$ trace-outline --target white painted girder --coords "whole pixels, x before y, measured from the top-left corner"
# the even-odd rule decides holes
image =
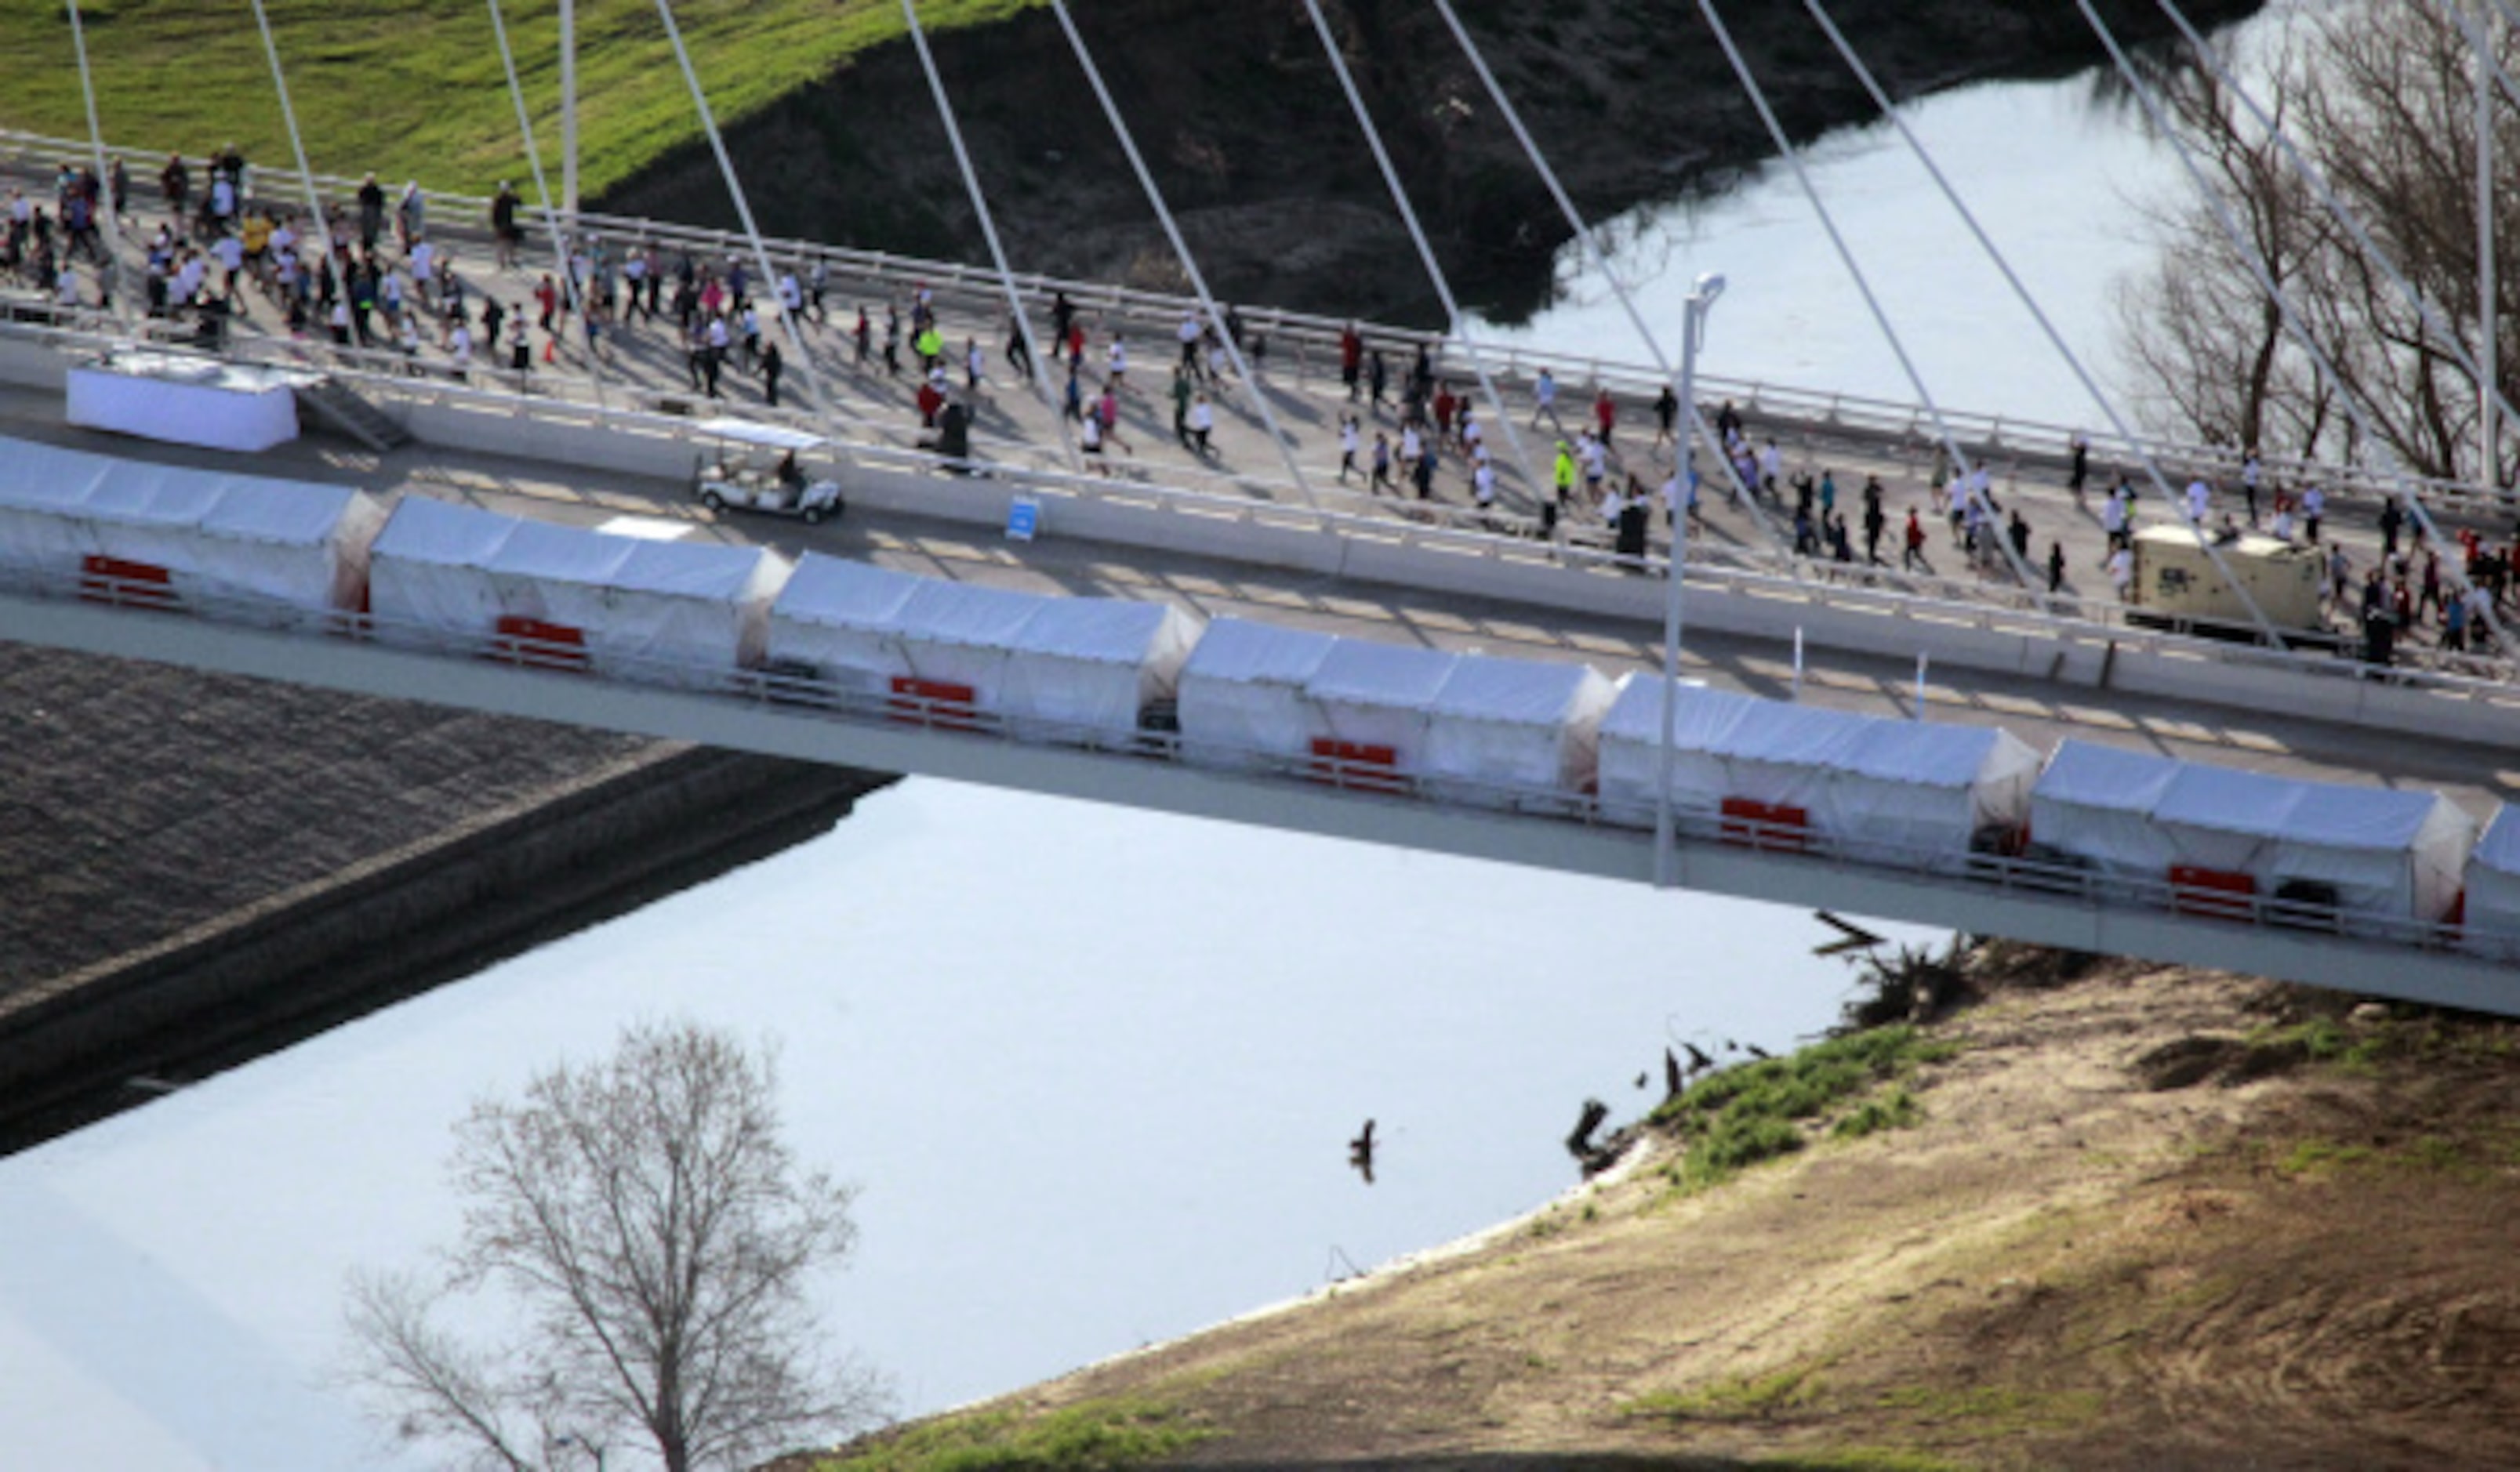
[[[1510,814],[1184,766],[1164,759],[1031,744],[987,735],[841,718],[808,709],[388,647],[363,640],[254,630],[159,613],[0,596],[0,639],[685,741],[780,757],[924,776],[1645,883],[1653,870],[1651,834],[1552,817]],[[1793,906],[1822,907],[2078,950],[2225,969],[2416,1002],[2520,1016],[2520,970],[2452,951],[2241,923],[1818,857],[1681,841],[1675,878],[1682,888]]]

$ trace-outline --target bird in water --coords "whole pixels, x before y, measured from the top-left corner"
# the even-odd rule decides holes
[[[1700,1073],[1710,1071],[1716,1067],[1715,1060],[1692,1043],[1684,1042],[1682,1046],[1688,1053],[1689,1072]]]
[[[1748,1044],[1744,1046],[1747,1052],[1755,1059],[1766,1060],[1772,1058],[1773,1054],[1756,1044]]]
[[[1361,1173],[1365,1183],[1373,1184],[1374,1121],[1369,1117],[1360,1134],[1348,1143],[1350,1165]]]

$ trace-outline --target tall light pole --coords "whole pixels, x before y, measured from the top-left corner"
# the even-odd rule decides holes
[[[1694,362],[1702,342],[1706,315],[1725,290],[1726,280],[1720,273],[1700,274],[1686,301],[1679,385],[1683,422],[1676,504],[1672,509],[1672,544],[1668,561],[1660,748],[1656,788],[1656,841],[1654,880],[1657,887],[1670,887],[1675,879],[1675,820],[1671,794],[1688,525],[1694,499],[1694,471],[1698,419],[1694,397]]]
[[[2495,16],[2490,9],[2482,14],[2470,39],[2476,48],[2477,216],[2479,262],[2480,370],[2479,390],[2482,464],[2479,480],[2490,497],[2498,490],[2498,422],[2496,416],[2498,315],[2496,249],[2495,150],[2493,93]]]
[[[573,234],[579,205],[576,55],[573,0],[559,0],[559,73],[561,92],[561,142],[562,155],[562,210]]]

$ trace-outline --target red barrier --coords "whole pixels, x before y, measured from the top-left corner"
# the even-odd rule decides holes
[[[1319,736],[1310,742],[1312,758],[1310,773],[1312,780],[1336,787],[1397,793],[1407,791],[1407,779],[1397,771],[1397,749],[1388,745],[1351,742]]]
[[[583,671],[590,667],[582,629],[513,615],[500,616],[487,657],[533,668]]]
[[[1743,798],[1725,798],[1721,804],[1721,837],[1727,843],[1763,850],[1807,853],[1811,840],[1807,809],[1789,805],[1765,803]]]
[[[886,709],[891,719],[908,724],[958,731],[975,731],[980,728],[974,687],[901,676],[891,678]]]
[[[2247,921],[2254,916],[2257,880],[2245,872],[2216,870],[2194,866],[2174,866],[2169,872],[2173,889],[2173,907],[2178,913]]]
[[[171,573],[166,567],[97,555],[82,557],[79,596],[82,601],[117,606],[165,609],[180,608],[180,599],[171,585]]]

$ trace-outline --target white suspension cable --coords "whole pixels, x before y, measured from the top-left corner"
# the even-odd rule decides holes
[[[1806,8],[1928,173],[1989,258],[2123,442],[2135,451],[2151,484],[2179,517],[2184,517],[2184,508],[2148,447],[2138,437],[2024,283],[1880,84],[1874,72],[1852,46],[1820,0],[1805,0]],[[2201,525],[2192,527],[2198,545],[2226,583],[2265,629],[2272,626]]]
[[[78,0],[68,0],[68,10],[90,136],[101,219],[94,222],[101,226],[108,259],[100,273],[100,290],[106,303],[112,307],[117,321],[128,327],[132,310],[122,287],[123,248],[110,166],[102,135],[98,107],[84,38]]]
[[[2198,57],[2240,103],[2280,151],[2289,164],[2315,189],[2327,212],[2351,234],[2366,258],[2379,267],[2454,360],[2478,381],[2491,406],[2507,417],[2520,417],[2422,294],[2414,287],[2323,176],[2218,57],[2176,0],[2160,0],[2163,9]],[[2427,539],[2437,548],[2446,545],[2430,513],[2418,498],[2409,491],[2401,493]],[[2510,648],[2510,640],[2488,604],[2483,611],[2497,647]],[[2452,562],[2451,575],[2453,587],[2463,592],[2471,587],[2461,560]]]
[[[1343,56],[1317,0],[1304,0],[1315,29],[1324,44],[1333,70],[1366,137],[1388,189],[1442,302],[1453,337],[1460,341],[1470,361],[1477,382],[1492,408],[1527,488],[1535,499],[1551,492],[1536,475],[1521,437],[1472,337],[1470,330],[1404,189],[1379,133],[1358,90]]]
[[[1318,502],[1259,381],[1251,373],[1239,347],[1223,326],[1224,319],[1147,166],[1063,0],[1051,0],[1053,10],[1165,232],[1210,323],[1217,327],[1224,347],[1236,371],[1242,379],[1269,435],[1308,506],[1318,510]]]
[[[1800,187],[1929,417],[1961,476],[1965,497],[1985,513],[1987,532],[2026,591],[2037,586],[2027,566],[1974,483],[1969,462],[1878,300],[1804,165],[1711,0],[1698,0],[1698,6],[1781,156],[1788,161]]]
[[[788,311],[745,194],[737,175],[672,12],[670,0],[656,0],[657,10],[693,98],[698,115],[731,195],[761,276],[761,289],[777,304],[776,311],[788,339],[797,350],[797,369],[807,390],[808,403],[827,416],[836,415],[836,406],[822,394],[808,348],[793,314]]]
[[[2287,292],[2276,283],[2267,262],[2195,160],[2191,147],[2171,128],[2152,90],[2133,67],[2114,33],[2087,0],[2074,1],[2108,52],[2157,132],[2170,141],[2201,198],[2205,200],[2261,289],[2278,312],[2283,324],[2335,392],[2365,442],[2376,443],[2362,403],[2301,319]]]
[[[294,158],[306,196],[309,209],[309,229],[324,243],[325,258],[329,267],[331,251],[331,232],[315,183],[262,0],[252,0],[252,8],[271,70]],[[237,202],[241,211],[244,203],[240,184]]]
[[[1071,469],[1082,469],[1080,456],[1063,413],[1053,403],[1048,385],[1049,363],[1044,359],[988,204],[916,11],[915,0],[901,0],[905,19],[1001,282],[1004,287],[1011,313],[1032,367],[1031,378],[1037,394],[1058,432]]]
[[[562,289],[570,310],[583,316],[585,308],[559,216],[554,209],[546,173],[539,152],[498,0],[486,0],[508,85],[517,114],[525,155],[555,254]],[[587,371],[600,407],[606,403],[602,370],[590,351]],[[521,335],[526,330],[520,312],[516,331]]]
[[[1449,0],[1434,0],[1437,7],[1492,99],[1558,206],[1575,237],[1607,281],[1651,356],[1660,377],[1673,390],[1690,425],[1718,451],[1718,460],[1738,500],[1779,548],[1791,543],[1765,509],[1704,419],[1692,395],[1681,393],[1679,372],[1644,320],[1631,292],[1612,268],[1608,251],[1577,209],[1472,38],[1462,26]],[[1798,580],[1805,576],[1800,557],[1787,561],[1788,571]]]

